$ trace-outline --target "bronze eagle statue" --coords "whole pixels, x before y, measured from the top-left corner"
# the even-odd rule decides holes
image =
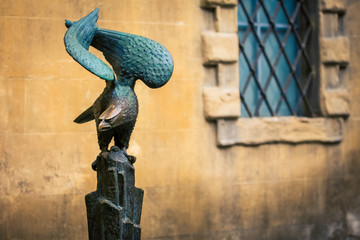
[[[95,119],[97,129],[98,141],[99,146],[102,152],[108,151],[108,146],[113,137],[116,146],[120,148],[133,164],[135,157],[127,155],[126,150],[128,147],[131,134],[134,128],[138,113],[138,103],[134,88],[136,80],[141,79],[149,88],[158,88],[167,83],[172,74],[174,66],[172,56],[166,48],[157,42],[141,36],[115,31],[98,28],[97,23],[99,9],[97,8],[89,14],[76,22],[65,20],[65,24],[68,29],[64,37],[65,48],[72,57],[76,61],[86,69],[100,78],[106,80],[106,87],[102,93],[91,106],[77,117],[73,122],[80,123],[84,123]],[[112,68],[88,51],[90,45],[102,52],[105,58],[110,64]]]

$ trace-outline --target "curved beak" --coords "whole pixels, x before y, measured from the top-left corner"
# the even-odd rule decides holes
[[[99,125],[98,128],[99,131],[106,131],[111,129],[112,128],[111,124],[103,120],[102,120]]]

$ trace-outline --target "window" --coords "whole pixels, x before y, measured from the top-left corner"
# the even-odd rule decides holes
[[[204,10],[204,18],[207,28],[201,32],[201,43],[203,63],[205,67],[205,84],[203,88],[204,114],[207,119],[216,122],[217,145],[223,147],[237,144],[246,145],[255,145],[276,142],[288,143],[317,142],[334,143],[342,140],[342,118],[349,115],[350,107],[350,100],[346,85],[350,55],[348,38],[343,30],[343,17],[346,11],[347,1],[314,0],[201,0],[201,6]]]
[[[313,31],[304,0],[238,0],[238,32],[240,52],[239,58],[241,117],[292,116],[314,116],[314,111],[311,105],[310,96],[310,88],[314,81],[314,65],[308,51],[311,43],[311,35]]]

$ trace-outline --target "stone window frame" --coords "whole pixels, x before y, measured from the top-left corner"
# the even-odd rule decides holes
[[[344,35],[344,17],[346,13],[346,0],[318,0],[318,19],[312,20],[319,25],[319,75],[319,84],[317,91],[320,108],[321,117],[310,118],[304,117],[264,117],[240,118],[239,68],[238,63],[239,52],[237,30],[237,0],[201,0],[201,6],[203,10],[213,15],[211,24],[214,29],[201,32],[203,64],[206,69],[206,76],[212,78],[213,86],[203,86],[204,113],[207,120],[216,121],[217,129],[217,146],[224,147],[237,144],[250,145],[256,145],[274,142],[296,143],[309,142],[336,143],[342,141],[342,129],[343,121],[350,113],[350,107],[349,92],[346,86],[347,82],[350,53],[348,37]]]

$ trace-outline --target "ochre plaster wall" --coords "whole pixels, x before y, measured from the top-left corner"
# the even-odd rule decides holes
[[[84,196],[96,188],[96,173],[89,168],[99,152],[94,124],[75,125],[72,120],[93,102],[104,86],[104,82],[85,70],[66,53],[63,42],[65,30],[64,19],[77,20],[95,8],[100,7],[99,27],[137,34],[156,40],[168,48],[174,57],[175,65],[173,77],[163,88],[152,90],[139,81],[135,89],[139,99],[140,112],[128,153],[137,155],[136,170],[136,185],[145,190],[142,219],[143,239],[323,239],[336,228],[346,226],[349,232],[360,235],[360,192],[358,188],[360,164],[360,123],[360,68],[359,63],[360,1],[350,0],[345,17],[346,34],[350,37],[351,51],[348,81],[351,97],[350,117],[344,120],[343,141],[339,144],[268,144],[255,147],[236,146],[220,149],[216,147],[216,133],[214,124],[205,120],[203,111],[202,90],[207,78],[201,55],[201,31],[207,27],[206,14],[200,7],[200,0],[134,0],[80,1],[2,0],[0,9],[0,239],[87,239],[87,229]]]

